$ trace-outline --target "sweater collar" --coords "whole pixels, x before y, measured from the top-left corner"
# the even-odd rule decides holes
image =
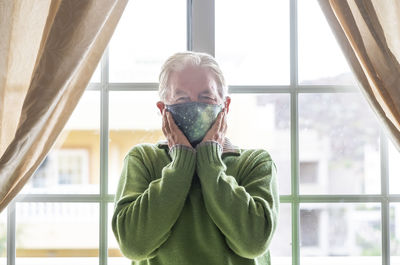
[[[241,152],[239,147],[236,146],[232,144],[230,140],[226,137],[223,145],[223,149],[222,153],[225,154],[231,154],[240,155]],[[157,145],[159,148],[168,149],[168,144],[167,140],[162,140],[158,142]]]

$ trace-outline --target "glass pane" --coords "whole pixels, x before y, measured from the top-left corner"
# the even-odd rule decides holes
[[[292,251],[291,240],[292,237],[291,232],[291,205],[287,203],[280,203],[280,211],[278,225],[277,229],[273,238],[270,246],[271,260],[271,264],[278,265],[292,265],[292,259],[291,255]]]
[[[316,204],[300,204],[300,244],[301,265],[334,265],[338,264],[345,265],[374,265],[381,264],[381,219],[380,204],[374,203],[344,203],[346,204],[334,203],[329,204],[321,203]]]
[[[305,85],[350,85],[355,84],[354,77],[336,40],[317,1],[318,0],[298,0],[298,65],[299,83]]]
[[[91,78],[90,83],[100,83],[101,81],[101,58],[99,62],[99,63],[96,69]]]
[[[50,152],[23,189],[22,193],[50,193],[55,194],[60,193],[64,194],[69,193],[99,193],[100,143],[100,93],[97,91],[85,91],[73,113]]]
[[[123,164],[124,157],[133,146],[140,143],[155,143],[165,138],[161,130],[161,126],[162,122],[160,113],[155,103],[159,100],[157,92],[129,92],[111,91],[109,95],[109,173],[109,193],[115,193]]]
[[[400,162],[399,164],[400,158],[400,153],[395,147],[391,141],[392,140],[388,139],[389,151],[389,189],[390,193],[393,193],[400,194]]]
[[[6,256],[7,258],[7,208],[0,213],[0,265],[6,265],[7,261]]]
[[[290,96],[287,94],[231,94],[231,103],[228,115],[228,127],[227,136],[233,143],[241,148],[263,148],[269,152],[277,167],[279,180],[279,194],[290,194],[291,188],[290,176],[291,172],[290,153]]]
[[[220,0],[215,2],[215,56],[226,78],[229,85],[286,85],[290,83],[290,61],[289,20],[289,1],[258,0],[242,1]]]
[[[158,76],[162,64],[169,56],[178,51],[186,50],[186,0],[172,0],[168,1],[160,0],[137,0],[133,1],[129,1],[113,36],[110,43],[110,57],[109,61],[110,67],[110,82],[158,82]]]
[[[393,265],[400,265],[400,203],[394,203],[390,204],[390,237],[391,257],[390,264]]]
[[[308,93],[299,95],[299,145],[300,167],[300,193],[305,194],[373,194],[380,193],[380,166],[379,143],[379,127],[375,115],[360,93],[322,93],[318,94]]]
[[[108,208],[108,264],[111,265],[129,265],[133,262],[131,260],[123,256],[121,252],[118,244],[113,233],[111,224],[113,212],[114,212],[114,204],[109,203]]]
[[[99,252],[98,248],[99,244],[99,209],[98,204],[92,203],[17,203],[16,210],[16,265],[48,265],[93,264],[99,264]]]

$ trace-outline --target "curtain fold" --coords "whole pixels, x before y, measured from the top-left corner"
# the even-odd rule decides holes
[[[128,0],[53,0],[7,0],[0,3],[0,31],[3,36],[0,40],[0,182],[0,213],[22,188],[44,159],[68,120],[84,91],[108,43],[123,12]]]
[[[322,10],[351,68],[359,83],[360,90],[377,116],[380,123],[384,129],[385,133],[400,153],[400,37],[400,2],[396,0],[318,0]]]

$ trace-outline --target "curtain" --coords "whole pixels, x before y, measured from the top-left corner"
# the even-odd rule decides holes
[[[359,83],[360,89],[375,113],[386,134],[400,153],[400,34],[400,1],[396,0],[318,0],[322,10],[353,72]]]
[[[84,91],[110,39],[126,5],[128,0],[1,0],[0,4],[0,170],[0,213],[19,192],[44,159],[68,120]]]

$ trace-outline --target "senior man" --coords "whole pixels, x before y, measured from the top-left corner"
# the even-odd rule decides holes
[[[227,89],[222,72],[214,58],[205,53],[187,51],[174,54],[164,63],[159,76],[159,87],[160,101],[156,104],[162,115],[162,130],[167,140],[154,144],[140,144],[132,148],[125,157],[123,168],[115,198],[115,208],[112,220],[113,231],[123,254],[132,260],[132,264],[169,265],[224,265],[271,264],[269,246],[277,226],[279,203],[276,174],[277,168],[270,155],[265,149],[240,149],[232,144],[225,136],[227,128],[227,117],[231,100],[227,95]]]

